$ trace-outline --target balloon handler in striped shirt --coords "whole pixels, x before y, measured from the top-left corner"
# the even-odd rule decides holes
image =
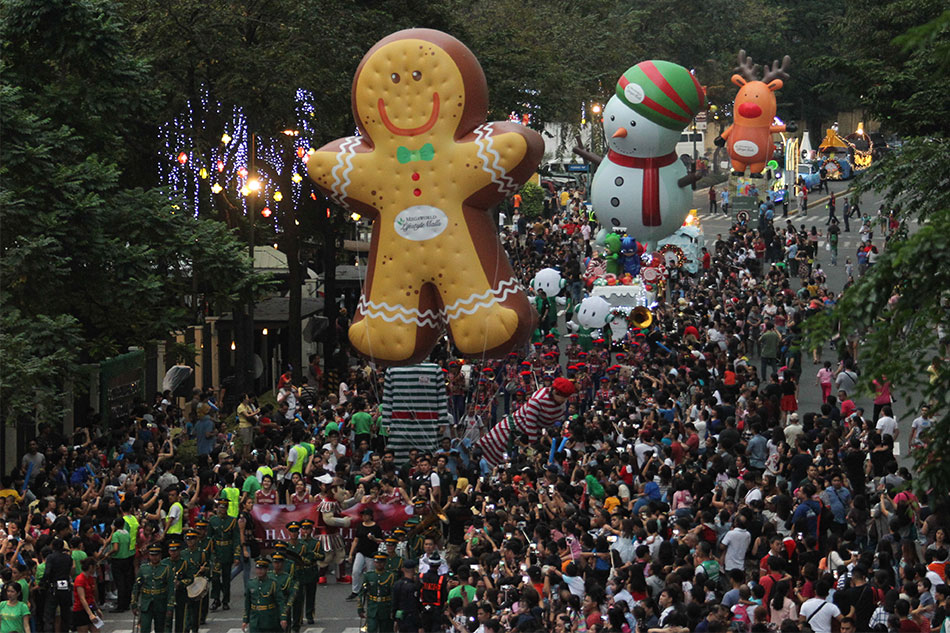
[[[557,377],[550,387],[544,387],[536,391],[525,404],[510,415],[504,418],[476,442],[486,460],[492,467],[506,463],[506,453],[511,446],[514,434],[526,434],[530,442],[537,441],[542,430],[550,427],[564,418],[567,400],[575,391],[575,385],[567,378]]]

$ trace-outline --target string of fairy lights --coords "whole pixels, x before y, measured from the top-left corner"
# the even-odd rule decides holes
[[[195,217],[214,209],[216,196],[223,196],[246,217],[252,210],[271,223],[276,232],[280,230],[276,211],[281,202],[295,206],[299,203],[307,161],[313,152],[307,140],[314,132],[312,122],[316,115],[312,92],[297,90],[295,106],[295,127],[284,130],[281,137],[252,136],[244,111],[238,106],[225,107],[221,102],[211,100],[206,91],[202,91],[196,102],[188,101],[180,114],[160,127],[158,135],[160,143],[157,167],[160,184],[177,210],[181,201]],[[213,125],[220,125],[220,137],[216,129],[212,137],[219,139],[209,147],[200,147],[201,132],[210,132]],[[276,179],[283,174],[290,157],[290,191],[282,191]],[[293,157],[286,156],[289,137],[293,151]]]

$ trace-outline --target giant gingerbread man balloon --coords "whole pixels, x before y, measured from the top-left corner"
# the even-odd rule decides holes
[[[352,104],[360,135],[335,140],[311,155],[308,164],[309,176],[331,198],[355,212],[373,217],[372,245],[364,291],[348,336],[360,353],[387,365],[414,363],[425,358],[446,326],[458,350],[467,355],[500,355],[525,342],[534,326],[534,313],[504,253],[487,209],[516,191],[536,169],[544,149],[539,134],[513,122],[486,123],[487,87],[484,74],[474,55],[461,42],[444,33],[424,28],[396,32],[377,43],[364,57],[353,77]]]

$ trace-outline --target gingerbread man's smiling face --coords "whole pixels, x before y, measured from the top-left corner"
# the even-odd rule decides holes
[[[354,83],[353,97],[354,113],[362,131],[376,147],[398,146],[421,139],[428,143],[441,138],[451,138],[455,135],[465,108],[466,86],[459,66],[450,54],[434,43],[418,39],[401,39],[384,44],[367,57],[359,70]]]

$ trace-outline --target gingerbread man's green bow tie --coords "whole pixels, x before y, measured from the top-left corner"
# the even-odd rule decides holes
[[[397,149],[397,159],[400,164],[403,164],[415,161],[431,161],[434,157],[434,148],[431,143],[427,143],[417,150],[411,150],[405,147],[401,146]]]

